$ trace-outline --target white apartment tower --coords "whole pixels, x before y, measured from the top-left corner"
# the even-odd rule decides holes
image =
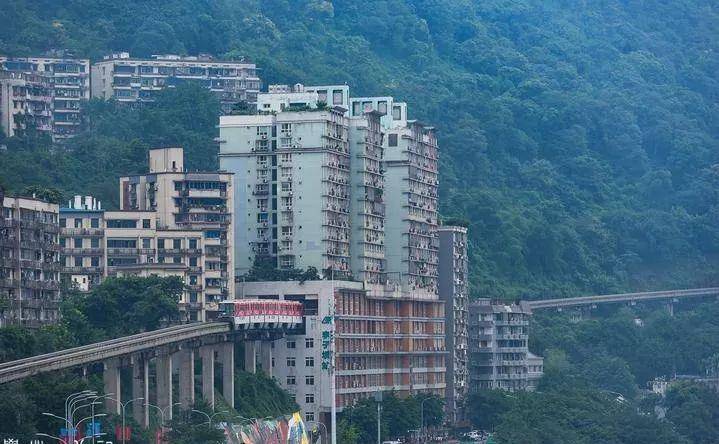
[[[252,266],[255,256],[268,255],[276,259],[278,269],[314,267],[327,276],[333,275],[337,278],[350,274],[350,172],[349,123],[343,108],[327,108],[295,111],[289,106],[285,111],[274,114],[234,116],[222,116],[220,120],[220,169],[236,173],[234,187],[237,192],[234,214],[237,218],[235,238],[237,243],[236,264],[239,274],[244,273]]]
[[[402,284],[413,290],[420,290],[432,294],[437,294],[438,258],[437,221],[438,169],[438,147],[433,129],[415,121],[409,121],[407,125],[387,130],[385,150],[385,171],[387,211],[386,223],[387,249],[387,267],[389,272],[399,272]]]
[[[384,171],[382,166],[383,150],[383,133],[380,122],[382,115],[374,110],[359,116],[350,118],[351,170],[351,214],[354,219],[352,223],[351,260],[353,276],[360,281],[375,284],[383,283],[385,274],[385,228]]]

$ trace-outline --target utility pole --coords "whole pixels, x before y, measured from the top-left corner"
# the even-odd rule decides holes
[[[382,396],[382,392],[378,390],[375,394],[375,400],[377,404],[377,444],[381,444],[381,410]]]

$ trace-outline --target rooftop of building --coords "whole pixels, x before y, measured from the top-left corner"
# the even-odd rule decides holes
[[[193,56],[173,54],[158,54],[152,55],[148,58],[136,57],[132,57],[129,52],[119,52],[103,56],[103,60],[97,62],[99,63],[117,61],[142,62],[189,62],[196,63],[219,64],[230,64],[254,67],[256,65],[243,57],[241,60],[216,59],[213,55],[203,53]]]

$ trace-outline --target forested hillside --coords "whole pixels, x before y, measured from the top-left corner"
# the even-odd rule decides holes
[[[128,50],[137,57],[166,52],[195,54],[201,52],[230,57],[245,55],[260,66],[264,83],[348,83],[355,94],[390,94],[410,102],[410,115],[439,127],[442,153],[441,210],[445,216],[458,216],[471,221],[473,294],[510,297],[601,292],[632,288],[678,287],[718,282],[719,244],[719,13],[713,0],[586,1],[556,0],[333,0],[163,0],[0,0],[0,54],[33,55],[53,48],[96,59],[111,50]],[[144,169],[144,153],[149,145],[183,142],[190,153],[190,167],[214,166],[217,147],[211,143],[216,105],[199,91],[176,91],[162,103],[133,115],[112,105],[92,104],[89,132],[68,144],[66,153],[51,150],[40,141],[9,141],[0,158],[0,175],[13,190],[35,183],[58,186],[65,193],[92,191],[109,203],[116,192],[114,173]]]

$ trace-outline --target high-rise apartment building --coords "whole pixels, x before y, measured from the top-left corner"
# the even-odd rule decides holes
[[[104,216],[105,212],[101,207],[101,203],[90,196],[75,196],[66,207],[61,207],[59,216],[61,256],[61,280],[67,285],[72,285],[82,291],[88,291],[95,285],[99,284],[105,276],[106,253],[105,246],[105,223]]]
[[[351,228],[349,123],[342,108],[328,108],[294,111],[290,110],[273,114],[225,116],[220,117],[220,169],[235,173],[235,188],[237,195],[234,212],[237,216],[235,239],[237,243],[236,262],[239,272],[245,272],[252,266],[255,256],[268,255],[275,258],[278,269],[315,267],[327,276],[331,274],[337,278],[350,275],[350,242]]]
[[[282,386],[291,393],[300,407],[306,421],[322,421],[328,428],[332,427],[329,417],[332,403],[331,380],[333,373],[335,378],[335,399],[338,412],[362,399],[373,397],[379,391],[392,392],[400,396],[427,394],[445,397],[445,360],[444,303],[438,299],[432,300],[417,298],[408,293],[398,298],[396,294],[370,291],[370,287],[361,282],[324,280],[300,282],[251,282],[238,284],[238,294],[248,298],[275,299],[301,301],[304,305],[304,335],[293,335],[274,342],[270,361],[275,363],[270,373]],[[332,336],[335,340],[333,361],[331,341]]]
[[[470,391],[476,391],[486,389],[502,389],[512,391],[533,389],[541,375],[541,359],[528,352],[528,331],[531,314],[531,309],[522,303],[509,305],[495,304],[488,299],[478,299],[469,305],[469,311]]]
[[[44,324],[56,322],[59,318],[59,276],[58,205],[31,198],[5,196],[0,188],[0,201],[2,202],[0,224],[0,326],[15,325],[38,327]]]
[[[0,56],[0,71],[7,72],[0,81],[3,93],[2,120],[4,133],[12,135],[17,131],[27,129],[29,124],[42,131],[48,131],[51,125],[53,139],[60,140],[75,135],[81,127],[80,101],[90,99],[90,61],[86,59],[44,57],[8,57]]]
[[[127,51],[103,57],[103,61],[92,64],[92,96],[107,99],[112,98],[121,102],[135,102],[152,101],[157,91],[187,82],[194,82],[208,89],[217,95],[225,112],[229,112],[234,104],[242,101],[255,104],[260,85],[256,64],[243,61],[229,61],[215,60],[209,56],[156,55],[149,59],[131,58]]]
[[[351,153],[350,158],[351,180],[351,203],[350,208],[352,217],[351,246],[351,267],[353,276],[362,282],[377,284],[386,282],[385,245],[385,227],[384,172],[382,164],[383,154],[383,131],[380,123],[381,113],[370,111],[359,117],[350,118],[350,133]]]
[[[432,294],[437,294],[438,256],[437,228],[438,224],[437,200],[438,192],[438,147],[433,129],[415,121],[408,121],[406,126],[395,127],[387,130],[384,157],[387,211],[385,232],[387,241],[386,246],[387,269],[391,272],[399,272],[402,284],[413,290],[419,290]]]
[[[407,119],[407,106],[389,97],[351,98],[348,86],[270,85],[269,91],[258,96],[257,114],[220,117],[220,165],[223,170],[235,172],[237,198],[235,213],[246,221],[237,224],[237,266],[241,273],[249,269],[258,254],[275,258],[278,268],[316,267],[327,276],[358,279],[364,282],[400,284],[405,291],[423,291],[429,296],[437,294],[437,142],[432,128]]]
[[[151,149],[149,156],[150,167],[148,174],[120,177],[120,207],[122,211],[151,213],[152,217],[133,217],[137,222],[136,228],[170,231],[176,230],[180,232],[169,247],[166,242],[162,255],[162,245],[147,247],[158,249],[157,258],[171,256],[174,263],[180,262],[192,268],[202,267],[202,274],[192,275],[202,280],[195,285],[204,291],[196,295],[209,317],[215,316],[219,308],[218,303],[234,296],[234,224],[232,214],[234,203],[234,191],[232,174],[220,172],[187,172],[184,168],[182,148]],[[189,265],[198,248],[202,249],[203,263],[199,265]],[[201,246],[193,246],[190,232],[199,231],[202,235]],[[106,223],[108,229],[114,228],[108,219]],[[108,267],[111,258],[108,254]]]
[[[445,325],[449,355],[447,362],[447,399],[446,406],[450,420],[458,421],[468,388],[468,290],[467,229],[459,226],[442,226],[438,228],[439,246],[438,268],[439,288],[439,296],[445,303]]]

